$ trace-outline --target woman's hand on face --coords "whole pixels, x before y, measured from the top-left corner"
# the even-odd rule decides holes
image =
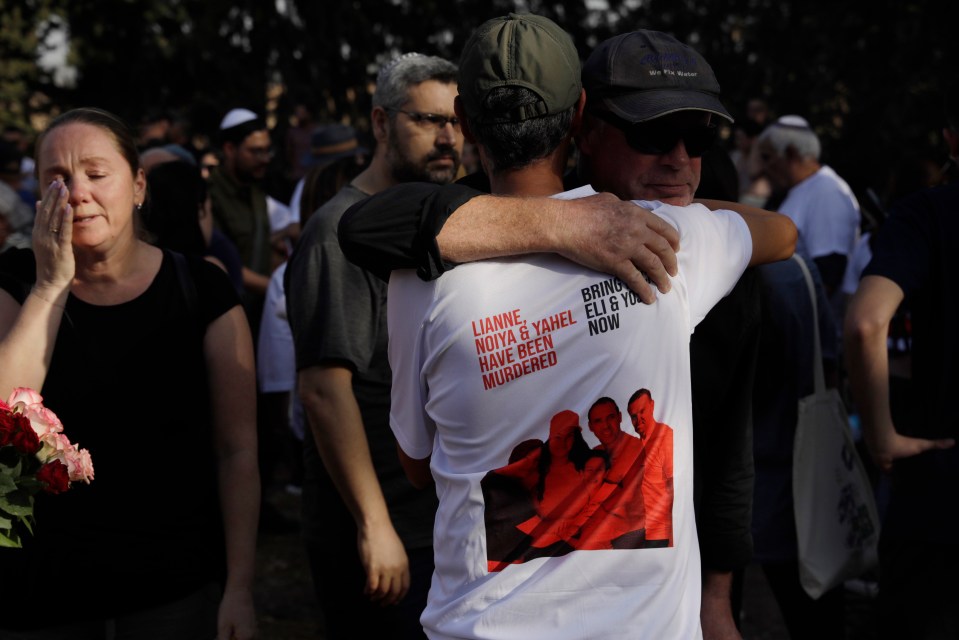
[[[32,242],[37,264],[37,286],[43,288],[47,287],[59,291],[69,286],[75,273],[75,263],[72,245],[73,218],[74,212],[69,202],[69,191],[63,181],[58,178],[51,183],[36,206],[36,217],[33,232]]]

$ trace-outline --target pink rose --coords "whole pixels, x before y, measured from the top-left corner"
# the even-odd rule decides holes
[[[82,481],[88,484],[94,477],[94,473],[91,456],[86,449],[79,449],[75,446],[71,446],[65,453],[64,460],[68,470],[70,481]]]
[[[7,402],[10,407],[14,407],[19,403],[26,405],[42,404],[43,398],[34,389],[18,387],[13,390]]]
[[[86,449],[80,449],[75,445],[71,444],[67,437],[60,433],[51,433],[44,436],[41,440],[43,447],[37,454],[37,458],[43,463],[54,461],[60,461],[68,468],[70,481],[82,481],[88,483],[94,478],[94,473],[91,456]]]
[[[63,433],[49,432],[40,437],[40,441],[42,446],[40,451],[36,454],[38,458],[43,464],[55,459],[63,461],[66,451],[73,447],[68,438]]]
[[[40,438],[49,433],[59,433],[63,431],[63,425],[55,414],[50,410],[40,405],[31,405],[24,408],[23,413],[29,420],[34,430]]]

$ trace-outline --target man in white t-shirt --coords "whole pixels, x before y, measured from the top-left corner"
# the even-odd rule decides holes
[[[423,624],[430,638],[699,638],[700,566],[692,504],[692,445],[688,342],[694,326],[735,283],[747,264],[783,259],[792,252],[796,229],[783,215],[711,213],[699,205],[680,209],[657,202],[644,203],[680,232],[679,270],[668,293],[646,306],[618,280],[549,255],[482,261],[461,266],[435,282],[423,283],[413,271],[395,272],[389,286],[390,363],[393,370],[391,422],[409,478],[424,486],[434,479],[440,502],[434,532],[435,570]],[[546,18],[513,14],[484,23],[468,41],[461,58],[456,109],[466,135],[476,146],[495,195],[542,196],[559,193],[572,137],[580,125],[584,103],[577,52],[568,35]],[[573,427],[569,447],[545,448],[555,416],[582,416],[598,397],[625,403],[634,389],[649,388],[660,400],[661,420],[675,428],[673,547],[647,549],[638,535],[625,544],[607,545],[587,533],[605,530],[610,510],[597,508],[600,465],[587,466],[600,440]],[[542,485],[550,492],[549,501],[577,531],[563,530],[554,546],[535,546],[536,527],[528,528],[530,505],[543,505]],[[602,484],[641,483],[641,454],[621,478],[610,477],[608,464]],[[483,480],[497,475],[497,502],[484,501]],[[594,193],[588,186],[556,197],[575,198]],[[586,439],[586,447],[575,447],[576,435]]]
[[[776,188],[789,191],[777,210],[793,219],[799,231],[800,239],[809,255],[813,258],[822,276],[827,295],[832,299],[839,290],[848,260],[858,241],[861,212],[858,202],[848,184],[830,167],[820,163],[820,141],[805,119],[794,114],[780,118],[761,133],[757,142],[765,173]]]

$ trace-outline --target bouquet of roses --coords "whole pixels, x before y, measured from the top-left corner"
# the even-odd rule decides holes
[[[63,427],[56,415],[42,404],[42,397],[32,389],[16,388],[6,403],[0,400],[0,546],[21,547],[21,529],[32,532],[34,495],[42,490],[53,494],[65,492],[72,482],[81,481],[88,483],[95,477],[89,451],[74,446],[63,433]]]

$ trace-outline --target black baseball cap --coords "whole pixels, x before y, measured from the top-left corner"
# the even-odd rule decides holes
[[[649,30],[638,30],[611,38],[599,44],[583,65],[583,85],[587,91],[587,108],[604,107],[617,116],[633,123],[646,121],[678,111],[699,110],[715,114],[732,122],[733,118],[719,100],[720,86],[711,67],[697,51],[665,33]]]

